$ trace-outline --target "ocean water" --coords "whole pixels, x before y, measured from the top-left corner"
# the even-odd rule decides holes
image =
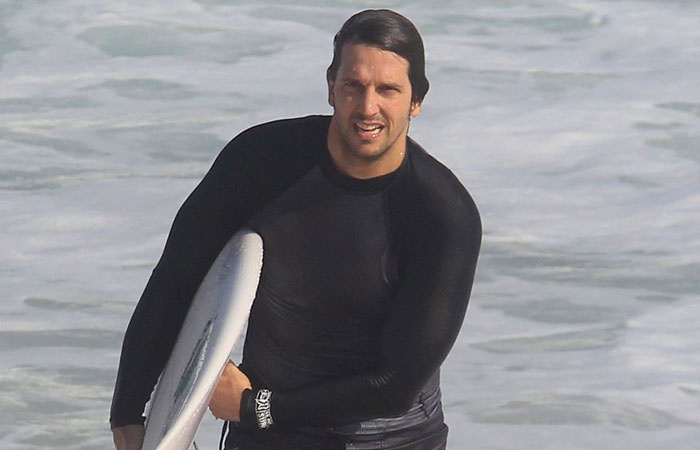
[[[108,414],[122,337],[138,297],[158,257],[176,210],[229,139],[249,125],[278,118],[329,112],[324,77],[334,33],[351,13],[367,7],[391,7],[409,16],[424,34],[431,87],[420,117],[413,121],[411,135],[452,168],[480,204],[485,233],[477,278],[464,328],[443,369],[444,402],[452,449],[696,449],[700,437],[700,1],[660,0],[336,1],[159,0],[150,2],[63,0],[0,0],[0,449],[110,449]],[[201,449],[216,449],[219,423],[207,416],[196,438]]]

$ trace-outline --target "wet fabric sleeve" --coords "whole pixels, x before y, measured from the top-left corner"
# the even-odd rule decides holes
[[[111,411],[111,427],[143,422],[143,410],[173,345],[197,287],[220,248],[236,227],[237,216],[225,213],[237,210],[232,202],[233,196],[220,193],[235,191],[234,180],[228,173],[231,166],[232,152],[223,152],[205,177],[180,208],[172,226],[164,251],[148,282],[126,331]]]
[[[303,175],[316,160],[318,143],[311,138],[320,134],[315,124],[324,122],[315,116],[299,119],[287,119],[256,126],[241,133],[224,148],[205,177],[183,204],[176,216],[161,257],[150,278],[133,314],[125,335],[112,403],[110,422],[112,427],[142,423],[144,407],[169,356],[185,316],[198,287],[215,258],[228,240],[254,213]],[[295,149],[294,143],[304,144]]]
[[[380,342],[380,361],[373,370],[291,391],[275,392],[271,402],[272,417],[276,425],[335,426],[373,418],[395,416],[407,410],[429,378],[436,372],[451,348],[461,328],[472,286],[481,239],[481,225],[476,207],[460,185],[451,193],[427,194],[421,183],[406,183],[396,182],[387,194],[389,220],[399,243],[400,280]],[[256,392],[246,394],[242,407],[242,426],[248,427],[256,425],[254,397]]]

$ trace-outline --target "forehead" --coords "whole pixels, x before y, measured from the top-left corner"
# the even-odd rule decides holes
[[[397,82],[402,81],[409,82],[408,76],[409,62],[401,56],[393,52],[376,47],[363,44],[346,44],[342,50],[341,64],[338,71],[338,76],[344,78],[369,78],[382,77]]]

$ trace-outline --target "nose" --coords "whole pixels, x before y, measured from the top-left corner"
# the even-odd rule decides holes
[[[360,107],[360,112],[365,116],[373,116],[378,113],[379,109],[378,104],[378,94],[373,88],[369,87],[364,90],[361,100]]]

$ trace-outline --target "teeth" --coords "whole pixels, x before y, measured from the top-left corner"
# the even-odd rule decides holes
[[[361,130],[367,132],[373,132],[378,131],[381,127],[381,125],[370,125],[356,124],[357,127]]]

